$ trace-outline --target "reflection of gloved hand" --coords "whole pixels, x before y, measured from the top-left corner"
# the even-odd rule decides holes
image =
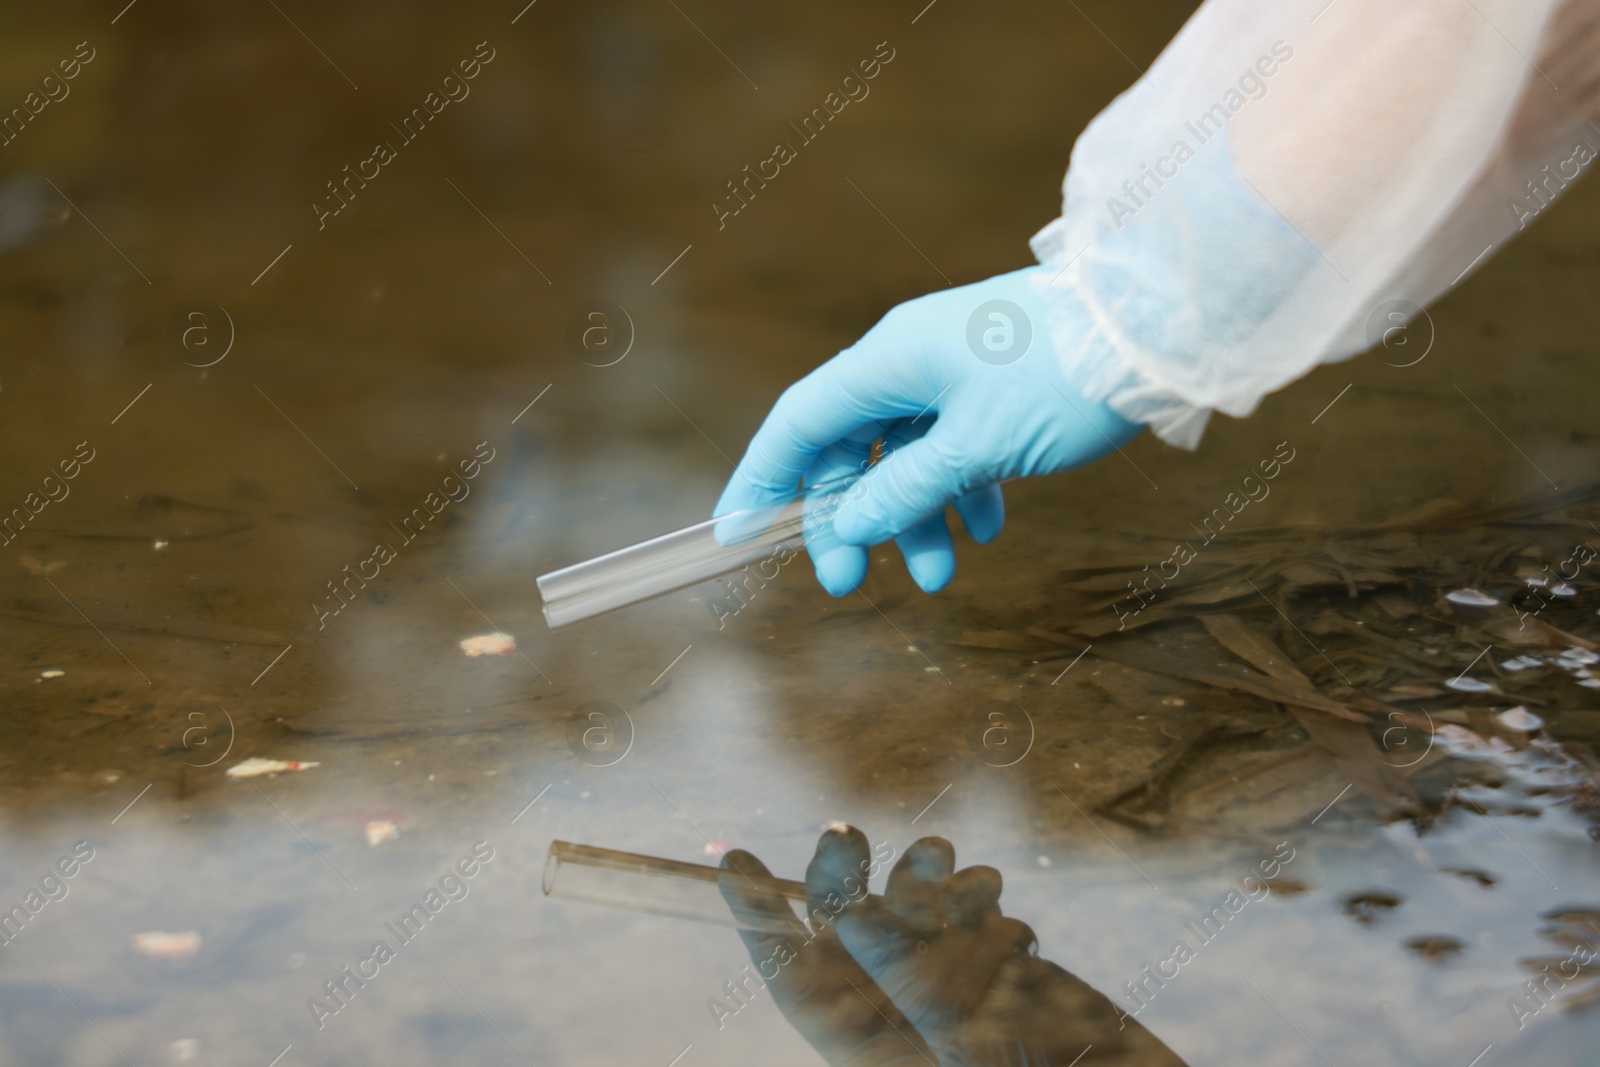
[[[812,915],[830,920],[814,939],[743,933],[757,967],[785,942],[792,958],[768,981],[776,1002],[793,1024],[831,1063],[859,1065],[918,1062],[913,1052],[946,1067],[1012,1064],[1070,1064],[1091,1044],[1099,1067],[1183,1067],[1173,1053],[1098,992],[1054,964],[1033,956],[1037,944],[1031,928],[999,912],[1000,874],[987,866],[954,871],[954,851],[943,838],[922,838],[895,866],[882,900],[865,897],[861,873],[871,864],[865,836],[853,830],[824,834],[806,877]],[[746,907],[767,918],[793,915],[779,898],[758,896],[732,872],[722,875],[721,886],[737,916]],[[765,872],[749,853],[730,853],[723,865]]]
[[[1032,280],[1055,272],[1038,266],[898,305],[855,344],[785,391],[758,431],[716,507],[716,515],[786,503],[803,477],[807,487],[858,473],[867,466],[875,439],[883,439],[886,454],[839,503],[831,524],[808,524],[807,545],[822,586],[842,596],[865,579],[868,546],[896,538],[915,582],[930,593],[944,587],[954,574],[954,552],[943,509],[953,504],[973,538],[983,544],[998,535],[1005,517],[998,483],[1011,478],[1065,471],[1093,461],[1136,436],[1141,427],[1082,397],[1067,381]]]
[[[927,1062],[927,1047],[907,1020],[842,945],[832,919],[864,898],[867,873],[877,869],[866,857],[866,840],[859,830],[823,833],[807,871],[808,915],[815,916],[809,928],[797,918],[785,897],[756,889],[741,874],[763,876],[770,873],[758,858],[742,849],[726,852],[718,885],[735,916],[750,928],[793,927],[790,935],[741,928],[740,933],[754,965],[786,1019],[833,1067],[873,1067]]]

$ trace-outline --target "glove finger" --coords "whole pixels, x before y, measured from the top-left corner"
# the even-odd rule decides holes
[[[953,922],[966,925],[974,924],[987,916],[1000,914],[998,902],[1002,891],[1002,875],[997,869],[984,865],[977,865],[957,871],[948,881],[948,904]]]
[[[831,519],[846,502],[861,497],[875,472],[871,462],[872,442],[865,439],[882,425],[877,423],[846,438],[854,445],[847,458],[857,460],[852,467],[842,461],[825,464],[821,457],[807,474],[806,484],[839,485],[837,489],[820,494],[815,513],[821,521],[809,527],[807,547],[815,563],[819,581],[830,594],[841,597],[856,589],[866,576],[870,555],[867,549],[839,541]],[[936,592],[945,587],[954,575],[955,561],[953,544],[942,516],[937,516],[905,533],[897,540],[911,576],[925,592]],[[884,456],[925,435],[937,416],[897,420],[881,428]],[[824,450],[824,458],[837,449],[837,445]]]
[[[863,491],[841,506],[833,521],[837,534],[844,543],[866,545],[881,543],[938,514],[964,493],[962,488],[978,475],[959,434],[946,420],[940,419],[923,438],[911,442],[889,454],[862,481]]]
[[[806,549],[811,558],[818,581],[828,593],[836,597],[848,595],[864,581],[868,566],[868,551],[860,546],[846,545],[838,539],[831,520],[833,514],[862,472],[870,468],[873,443],[879,433],[878,423],[874,423],[825,448],[804,475],[805,485],[822,487],[808,490],[805,507]]]
[[[1000,485],[996,483],[972,491],[956,500],[954,506],[969,536],[978,544],[987,544],[1001,533],[1005,519],[1004,503]]]
[[[812,492],[817,516],[831,521],[837,511],[846,504],[862,497],[877,472],[873,457],[876,444],[882,443],[880,462],[901,447],[924,436],[934,424],[936,415],[921,419],[897,419],[871,422],[824,449],[805,474],[804,485]]]
[[[808,539],[807,551],[812,560],[816,578],[825,591],[835,597],[844,597],[857,589],[865,579],[868,571],[868,550],[863,547],[843,544],[830,531]]]
[[[943,928],[946,914],[946,885],[954,868],[955,855],[953,847],[947,840],[937,837],[926,837],[912,844],[890,872],[884,898],[887,907],[912,926],[920,930],[934,931]]]
[[[751,441],[713,513],[717,517],[740,509],[778,506],[790,499],[800,478],[823,449],[871,422],[917,416],[937,399],[937,393],[915,374],[905,372],[898,357],[905,349],[891,339],[894,331],[881,323],[860,340],[784,391]]]
[[[788,900],[777,891],[752,881],[771,877],[770,872],[758,858],[745,850],[735,849],[724,854],[717,882],[719,890],[738,924],[741,938],[752,953],[759,953],[764,958],[779,943],[803,931]]]
[[[952,537],[943,514],[938,514],[900,534],[896,541],[912,578],[925,593],[936,593],[946,587],[954,576],[956,562]]]
[[[929,836],[917,840],[908,848],[891,872],[888,891],[892,894],[898,883],[943,883],[953,874],[955,867],[955,852],[952,844],[946,839],[936,836]]]
[[[808,866],[805,879],[810,917],[816,925],[830,925],[847,907],[862,900],[866,894],[866,872],[870,867],[869,846],[866,836],[854,826],[841,830],[828,830],[821,835],[814,855]]]

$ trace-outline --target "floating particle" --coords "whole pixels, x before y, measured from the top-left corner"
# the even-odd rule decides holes
[[[47,669],[40,672],[39,679],[51,679],[63,677],[66,671],[59,669]]]
[[[384,842],[396,840],[400,835],[399,828],[394,822],[387,820],[373,820],[366,823],[365,828],[365,834],[369,847],[375,847]]]
[[[1539,730],[1544,724],[1544,720],[1537,715],[1532,713],[1524,706],[1518,706],[1496,714],[1493,717],[1496,723],[1506,729],[1525,733],[1529,733]]]
[[[153,543],[153,549],[156,551],[161,551],[168,547],[169,543],[167,540],[157,539]]]
[[[48,563],[42,563],[36,558],[29,556],[21,556],[18,560],[19,565],[25,570],[32,574],[39,575],[46,575],[67,567],[67,561],[55,561]]]
[[[708,856],[715,856],[719,857],[726,853],[733,846],[730,841],[719,839],[715,839],[707,842],[703,847],[704,854]]]
[[[235,779],[245,779],[265,775],[274,775],[279,773],[304,770],[320,766],[319,762],[285,761],[252,757],[226,770],[226,776]]]
[[[1459,692],[1476,693],[1493,692],[1495,687],[1491,683],[1477,679],[1465,677],[1459,677],[1448,680],[1444,684],[1449,688]]]
[[[516,651],[516,642],[512,635],[497,631],[492,633],[470,637],[459,642],[461,649],[468,657],[476,657],[486,655],[507,655]]]
[[[1430,960],[1443,959],[1461,952],[1465,947],[1464,943],[1457,938],[1447,935],[1430,935],[1415,937],[1405,942],[1405,947]]]
[[[1534,655],[1525,655],[1512,658],[1501,664],[1502,669],[1513,672],[1530,669],[1541,665],[1544,661],[1541,657]]]
[[[1294,896],[1310,891],[1311,886],[1298,880],[1286,878],[1270,878],[1262,880],[1262,884],[1272,892],[1287,896]]]
[[[133,935],[133,946],[140,954],[151,958],[180,959],[191,957],[198,953],[201,946],[201,935],[194,931],[171,932],[159,931],[148,931]]]
[[[1548,588],[1550,592],[1553,596],[1563,598],[1572,598],[1577,596],[1578,591],[1576,587],[1569,583],[1563,582],[1558,582]]]
[[[1051,861],[1049,857],[1044,855],[1041,855],[1036,858],[1036,863],[1038,867],[1046,869],[1051,868]]]
[[[195,1038],[180,1038],[170,1043],[168,1047],[170,1056],[173,1062],[181,1064],[194,1061],[199,1053],[200,1042]]]
[[[1185,706],[1186,702],[1183,697],[1171,696],[1162,698],[1161,702],[1164,706],[1179,707]]]
[[[1460,606],[1481,608],[1492,607],[1499,603],[1498,599],[1478,590],[1470,588],[1462,588],[1446,595],[1447,601]]]

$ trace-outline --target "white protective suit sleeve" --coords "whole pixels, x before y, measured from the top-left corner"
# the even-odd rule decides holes
[[[1600,137],[1600,0],[1207,0],[1144,75],[1089,125],[1073,149],[1062,214],[1032,239],[1039,261],[1056,270],[1039,281],[1069,379],[1087,395],[1181,447],[1195,448],[1212,411],[1246,417],[1264,396],[1324,364],[1370,348],[1412,308],[1426,306],[1487,260],[1594,164]]]

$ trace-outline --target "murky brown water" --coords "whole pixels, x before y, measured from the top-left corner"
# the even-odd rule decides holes
[[[1008,488],[1010,525],[993,547],[961,546],[960,575],[944,595],[922,596],[892,559],[855,598],[830,601],[798,560],[718,629],[709,584],[554,633],[542,623],[536,575],[704,518],[743,445],[780,389],[909,296],[1025,264],[1027,236],[1053,215],[1071,137],[1180,26],[1190,4],[911,4],[499,3],[458,12],[427,6],[112,2],[0,14],[0,104],[8,109],[76,54],[77,75],[0,150],[0,506],[28,519],[0,551],[0,906],[25,908],[0,953],[0,1064],[353,1063],[721,1064],[818,1062],[764,990],[741,1006],[724,989],[750,960],[735,931],[541,896],[539,875],[552,838],[708,863],[712,840],[800,878],[825,823],[845,819],[899,852],[930,833],[1005,876],[1003,908],[1037,932],[1041,954],[1131,1011],[1188,1064],[1496,1064],[1592,1063],[1600,1012],[1568,1009],[1588,986],[1548,981],[1536,1014],[1528,958],[1562,964],[1592,932],[1547,915],[1600,907],[1600,870],[1586,822],[1533,771],[1438,757],[1416,771],[1429,815],[1396,819],[1275,705],[1174,768],[1158,819],[1116,819],[1103,810],[1187,736],[1199,684],[1102,659],[1028,650],[1027,629],[1072,629],[1071,570],[1114,559],[1156,561],[1282,441],[1296,456],[1239,527],[1375,525],[1444,496],[1478,507],[1593,482],[1600,439],[1595,384],[1600,187],[1584,185],[1431,315],[1433,347],[1414,367],[1372,356],[1314,373],[1185,455],[1145,439],[1088,471]],[[885,40],[894,54],[860,99],[721,230],[713,207],[737,177]],[[573,321],[601,298],[625,309],[633,342],[619,363],[589,366],[568,343]],[[1596,689],[1569,687],[1551,707],[1571,782],[1592,768]],[[1030,715],[1032,747],[1005,768],[970,743],[1002,699]],[[1211,941],[1189,932],[1264,862],[1288,854],[1273,892],[1245,901]],[[1600,517],[1592,496],[1515,534],[1555,552]],[[478,862],[410,943],[387,929],[475,850]],[[1410,707],[1479,729],[1507,699],[1442,691]],[[581,705],[600,699],[626,710],[629,745],[585,749]],[[1055,1014],[1052,1040],[1102,1064],[1118,1037]],[[323,988],[382,939],[397,952],[341,1004]],[[1461,583],[1515,580],[1515,567],[1462,556],[1433,562]],[[222,772],[249,756],[319,763],[299,773],[229,782]],[[1592,635],[1600,583],[1588,567],[1561,626]],[[521,655],[465,657],[459,642],[496,629],[515,635]],[[1439,683],[1479,651],[1441,622]],[[454,94],[409,140],[396,126],[433,92]],[[136,934],[199,934],[153,959]],[[400,836],[369,846],[368,825],[387,821]],[[1300,747],[1278,769],[1228,778]],[[1486,785],[1450,792],[1472,765]]]

